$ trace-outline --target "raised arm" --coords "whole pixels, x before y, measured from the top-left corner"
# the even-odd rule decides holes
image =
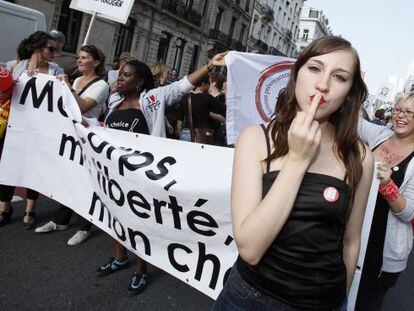
[[[224,53],[219,53],[214,56],[208,63],[189,75],[188,74],[188,79],[191,84],[195,85],[199,81],[205,77],[215,66],[225,66],[225,56],[228,52],[222,52]]]
[[[377,176],[380,181],[380,188],[379,195],[381,195],[386,199],[393,215],[403,222],[408,223],[412,221],[414,217],[414,181],[412,177],[405,183],[404,187],[400,187],[400,189],[394,184],[391,178],[392,170],[389,166],[384,163],[378,164],[378,171]],[[390,197],[382,195],[389,191],[390,187],[395,189],[398,193],[396,198]]]

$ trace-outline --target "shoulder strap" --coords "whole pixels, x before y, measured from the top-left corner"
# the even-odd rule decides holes
[[[266,141],[267,149],[267,157],[269,157],[271,152],[269,139],[267,131],[267,129],[264,124],[260,124],[261,128],[263,129]],[[269,161],[265,161],[267,162],[266,168],[266,172],[267,174],[270,170],[270,163]]]
[[[80,95],[83,94],[90,86],[96,82],[97,82],[102,79],[100,77],[96,77],[96,78],[87,83],[79,93],[77,93],[78,96],[82,96]]]
[[[188,93],[187,101],[188,103],[188,116],[190,128],[190,132],[192,137],[194,137],[194,130],[193,123],[192,110],[191,97],[191,93]]]

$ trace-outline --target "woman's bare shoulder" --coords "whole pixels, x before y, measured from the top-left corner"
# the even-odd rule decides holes
[[[252,152],[257,152],[260,159],[263,159],[265,154],[267,154],[266,139],[265,132],[262,125],[252,125],[245,128],[240,135],[236,144],[236,149],[243,150],[249,149]]]

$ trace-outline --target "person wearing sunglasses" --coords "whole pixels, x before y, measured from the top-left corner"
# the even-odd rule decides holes
[[[18,80],[21,74],[26,71],[30,74],[39,73],[43,73],[56,76],[60,74],[64,73],[63,69],[57,65],[51,62],[58,52],[58,42],[46,32],[41,31],[37,31],[24,40],[22,40],[17,49],[17,59],[10,61],[6,64],[7,69],[12,73],[14,80]],[[10,219],[13,213],[13,209],[10,203],[13,197],[15,187],[6,185],[0,185],[0,226],[6,224]],[[32,229],[35,223],[34,205],[40,193],[30,189],[27,189],[26,197],[27,203],[24,215],[23,222],[25,229]]]
[[[380,181],[379,193],[376,202],[364,263],[355,310],[362,311],[381,310],[384,299],[389,289],[395,285],[401,272],[406,269],[408,259],[413,243],[413,232],[411,224],[414,218],[414,91],[402,95],[397,101],[391,118],[394,131],[386,127],[373,124],[364,120],[360,121],[360,136],[369,146],[373,153],[374,159],[379,162],[377,177]]]
[[[43,73],[56,76],[65,73],[63,69],[54,63],[52,63],[54,57],[59,54],[59,41],[47,33],[42,31],[37,31],[24,40],[22,40],[17,49],[17,53],[18,59],[10,61],[5,66],[12,72],[14,80],[18,79],[22,73],[26,70],[31,74],[36,73]]]

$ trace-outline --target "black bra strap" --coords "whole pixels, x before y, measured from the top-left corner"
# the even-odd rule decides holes
[[[97,82],[102,79],[100,77],[96,77],[85,85],[82,90],[78,91],[80,92],[76,94],[79,96],[80,96],[92,85],[96,82]]]
[[[268,135],[267,130],[264,124],[260,124],[264,132],[265,137],[266,141],[267,149],[267,157],[269,157],[271,152],[269,139]],[[270,163],[269,161],[265,161],[267,162],[266,168],[266,172],[267,174],[270,170]]]

